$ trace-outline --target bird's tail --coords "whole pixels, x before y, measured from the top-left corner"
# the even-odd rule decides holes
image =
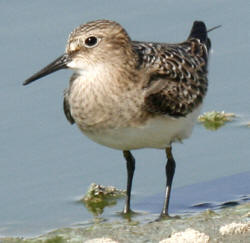
[[[194,21],[190,34],[188,38],[189,39],[199,39],[202,44],[203,42],[206,46],[208,50],[209,50],[211,46],[211,42],[207,35],[207,29],[205,23],[201,21]]]
[[[190,34],[188,38],[189,39],[196,38],[194,39],[199,39],[201,43],[207,44],[206,45],[208,50],[209,50],[211,46],[211,42],[207,35],[207,33],[211,31],[220,27],[222,26],[220,25],[216,26],[208,30],[207,29],[205,23],[201,21],[194,21]]]
[[[188,38],[189,39],[193,38],[198,39],[203,43],[207,41],[207,29],[205,23],[201,21],[195,21],[193,24],[190,34]]]

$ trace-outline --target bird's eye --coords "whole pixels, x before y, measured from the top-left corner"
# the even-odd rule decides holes
[[[93,47],[98,43],[98,39],[94,36],[91,36],[85,39],[85,43],[86,47]]]

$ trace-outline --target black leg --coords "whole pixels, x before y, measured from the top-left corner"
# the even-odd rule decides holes
[[[172,183],[175,171],[175,167],[176,167],[175,161],[172,155],[172,147],[168,147],[167,149],[166,147],[167,162],[165,170],[166,170],[166,175],[167,179],[166,186],[166,190],[165,199],[163,207],[161,214],[161,216],[169,216],[168,212],[170,196]]]
[[[123,212],[125,214],[127,214],[131,212],[130,205],[130,201],[131,193],[132,183],[135,167],[135,160],[133,156],[130,151],[123,151],[124,158],[126,159],[127,165],[127,193],[125,205]]]

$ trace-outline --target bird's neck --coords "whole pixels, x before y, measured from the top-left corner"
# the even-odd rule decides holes
[[[80,124],[81,129],[85,131],[91,130],[93,128],[97,129],[97,127],[107,126],[110,122],[114,125],[112,121],[117,114],[123,116],[131,105],[134,108],[132,98],[140,99],[138,96],[140,87],[128,78],[127,74],[107,67],[107,65],[100,65],[89,71],[80,71],[73,75],[70,86],[69,95],[69,101],[71,109],[71,114],[78,125]],[[138,113],[137,110],[130,113],[133,115]],[[129,94],[133,91],[133,95]],[[130,99],[127,98],[129,95]]]
[[[97,63],[83,70],[76,70],[73,76],[74,77],[71,82],[71,86],[76,86],[81,87],[84,89],[91,89],[94,93],[96,92],[101,93],[106,92],[107,94],[115,90],[120,93],[121,92],[127,90],[130,86],[134,86],[135,83],[138,82],[138,70],[133,67],[134,63],[127,63],[125,60],[121,63],[115,62],[111,62],[105,63]]]

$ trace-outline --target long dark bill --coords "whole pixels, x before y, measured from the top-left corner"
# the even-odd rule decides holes
[[[33,75],[29,78],[23,82],[23,85],[26,85],[34,81],[52,73],[61,69],[69,68],[67,66],[67,65],[70,61],[68,54],[63,54],[63,55],[59,57],[51,63],[38,72]]]

